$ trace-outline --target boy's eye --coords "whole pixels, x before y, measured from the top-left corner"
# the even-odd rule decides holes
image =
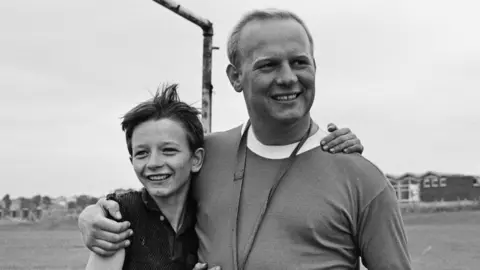
[[[172,155],[176,153],[177,151],[178,153],[178,150],[174,148],[164,148],[163,150],[164,154],[168,155]]]
[[[147,152],[142,150],[143,151],[139,151],[135,152],[134,157],[141,158],[146,156],[147,154]]]

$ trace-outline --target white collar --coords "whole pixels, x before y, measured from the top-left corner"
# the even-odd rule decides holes
[[[281,159],[288,158],[296,146],[297,146],[298,142],[286,145],[275,146],[271,145],[265,145],[259,141],[254,133],[253,128],[249,128],[247,136],[247,147],[253,152],[258,155],[268,159]],[[300,154],[320,146],[320,142],[328,133],[320,128],[315,133],[308,138],[297,154]],[[243,124],[241,131],[242,136],[245,131],[246,126],[247,125]]]

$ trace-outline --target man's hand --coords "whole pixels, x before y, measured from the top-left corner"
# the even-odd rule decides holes
[[[362,154],[364,149],[364,148],[360,141],[355,134],[351,132],[349,128],[338,129],[336,125],[332,123],[329,123],[327,128],[330,133],[326,137],[322,139],[321,143],[323,150],[328,151],[332,153],[344,152],[345,153],[358,153]]]
[[[197,263],[194,268],[193,270],[207,270],[207,264],[205,263]],[[220,270],[222,269],[218,266],[214,266],[216,267],[209,268],[208,270]]]
[[[121,219],[118,203],[112,200],[107,200],[103,197],[94,205],[90,205],[83,210],[79,216],[78,221],[78,225],[83,237],[84,243],[88,249],[97,254],[103,256],[110,256],[119,250],[126,247],[131,243],[126,239],[134,233],[129,227],[130,226],[129,222],[117,222],[106,217],[108,213],[116,219]]]

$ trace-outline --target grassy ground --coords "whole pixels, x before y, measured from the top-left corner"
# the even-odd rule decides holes
[[[480,269],[480,211],[466,211],[464,212],[436,213],[411,215],[405,217],[410,251],[412,258],[414,269],[423,270],[423,269],[454,270],[469,270]]]
[[[71,231],[0,231],[0,269],[40,269],[81,269],[85,267],[88,254],[81,244],[78,232]]]
[[[410,214],[405,216],[405,220],[414,269],[419,270],[468,270],[479,269],[480,257],[480,211],[457,212],[422,214]],[[0,269],[4,270],[15,269],[21,270],[32,269],[83,269],[88,256],[88,251],[83,247],[79,233],[73,223],[60,226],[53,224],[49,224],[42,226],[0,224]]]

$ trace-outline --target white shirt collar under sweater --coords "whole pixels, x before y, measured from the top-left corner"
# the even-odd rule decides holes
[[[291,144],[287,145],[275,146],[262,144],[257,138],[254,133],[253,128],[250,127],[248,130],[247,139],[247,147],[253,152],[258,155],[268,159],[281,159],[288,158],[296,146],[297,146],[298,142]],[[298,154],[300,154],[307,151],[320,146],[320,142],[328,133],[324,131],[320,127],[317,132],[310,136],[299,151]],[[245,123],[242,127],[241,133],[243,134],[246,126]]]

